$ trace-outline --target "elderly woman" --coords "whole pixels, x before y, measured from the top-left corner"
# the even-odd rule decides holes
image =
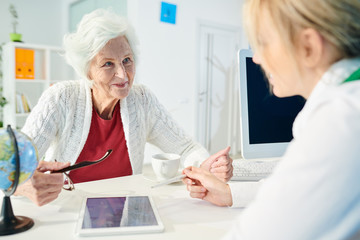
[[[211,157],[204,148],[190,138],[175,122],[149,89],[141,85],[133,85],[135,74],[135,64],[137,60],[136,38],[132,29],[124,19],[110,11],[99,9],[83,17],[75,33],[67,35],[64,39],[65,55],[67,60],[81,77],[81,80],[60,82],[44,92],[38,103],[29,116],[22,130],[32,138],[37,147],[40,159],[45,157],[45,161],[40,162],[38,170],[28,182],[18,188],[17,195],[24,195],[39,205],[43,205],[57,198],[63,184],[63,175],[58,173],[44,174],[44,172],[61,169],[69,165],[87,160],[94,160],[102,157],[109,148],[113,150],[110,156],[104,161],[99,164],[76,170],[70,172],[69,177],[75,183],[118,177],[141,173],[143,164],[145,143],[150,142],[166,152],[182,154],[183,166],[200,165],[207,170],[213,169],[218,178],[226,182],[232,175],[231,159],[227,157],[228,148]]]
[[[184,171],[190,177],[183,180],[188,186],[191,196],[204,199],[221,206],[245,206],[251,197],[255,199],[237,220],[233,230],[225,239],[351,239],[360,239],[360,189],[356,184],[360,182],[360,8],[360,0],[279,0],[275,1],[261,0],[247,0],[244,9],[244,19],[250,42],[254,50],[254,61],[260,64],[269,77],[275,95],[282,97],[300,94],[308,100],[296,119],[293,127],[294,139],[289,146],[283,158],[271,176],[263,182],[255,196],[258,183],[226,183],[219,181],[205,170],[191,167]]]

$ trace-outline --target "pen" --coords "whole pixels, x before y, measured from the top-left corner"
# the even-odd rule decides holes
[[[150,187],[153,188],[154,188],[169,184],[175,182],[176,182],[186,177],[186,175],[184,174],[182,175],[180,175],[166,180],[162,181],[159,183],[152,186]]]

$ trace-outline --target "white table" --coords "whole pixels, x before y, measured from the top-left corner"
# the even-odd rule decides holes
[[[58,199],[49,204],[42,207],[38,207],[29,200],[25,198],[12,197],[11,199],[13,208],[15,215],[26,216],[32,218],[36,224],[29,230],[22,233],[1,237],[1,240],[22,240],[26,239],[33,240],[45,239],[43,240],[94,239],[134,239],[159,240],[164,239],[169,240],[182,239],[220,239],[232,226],[232,220],[236,218],[242,210],[223,207],[218,207],[204,201],[190,198],[185,186],[180,182],[152,189],[151,187],[155,182],[150,179],[154,179],[153,173],[149,169],[149,167],[144,167],[144,175],[136,175],[78,184],[77,183],[75,191],[69,192],[63,190]],[[105,236],[99,237],[84,237],[80,238],[75,235],[75,228],[81,203],[84,197],[89,196],[106,196],[108,195],[151,195],[153,198],[165,227],[164,232],[146,234]]]

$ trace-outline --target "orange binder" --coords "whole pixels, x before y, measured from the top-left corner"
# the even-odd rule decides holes
[[[18,79],[33,79],[35,78],[34,69],[34,50],[30,49],[15,48],[15,63],[16,67],[15,72],[17,80]]]
[[[26,49],[16,48],[15,51],[15,71],[16,77],[17,79],[21,79],[25,78],[24,65],[23,67],[25,60],[25,54],[24,50]]]
[[[28,79],[33,79],[35,78],[34,69],[34,50],[28,49],[26,50],[25,59],[25,64],[26,62],[25,71],[25,78]]]

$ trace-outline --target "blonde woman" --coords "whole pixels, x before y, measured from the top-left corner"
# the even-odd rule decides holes
[[[262,183],[224,183],[216,179],[206,170],[190,167],[184,171],[188,177],[184,181],[192,197],[200,198],[221,206],[244,206],[252,202],[236,221],[234,229],[229,233],[226,239],[302,239],[346,239],[359,237],[360,221],[360,188],[356,185],[360,180],[360,0],[247,0],[244,7],[244,19],[250,43],[255,53],[254,61],[262,66],[268,77],[275,96],[284,97],[300,94],[308,100],[296,119],[293,128],[294,139],[289,146],[282,160],[271,176]]]

